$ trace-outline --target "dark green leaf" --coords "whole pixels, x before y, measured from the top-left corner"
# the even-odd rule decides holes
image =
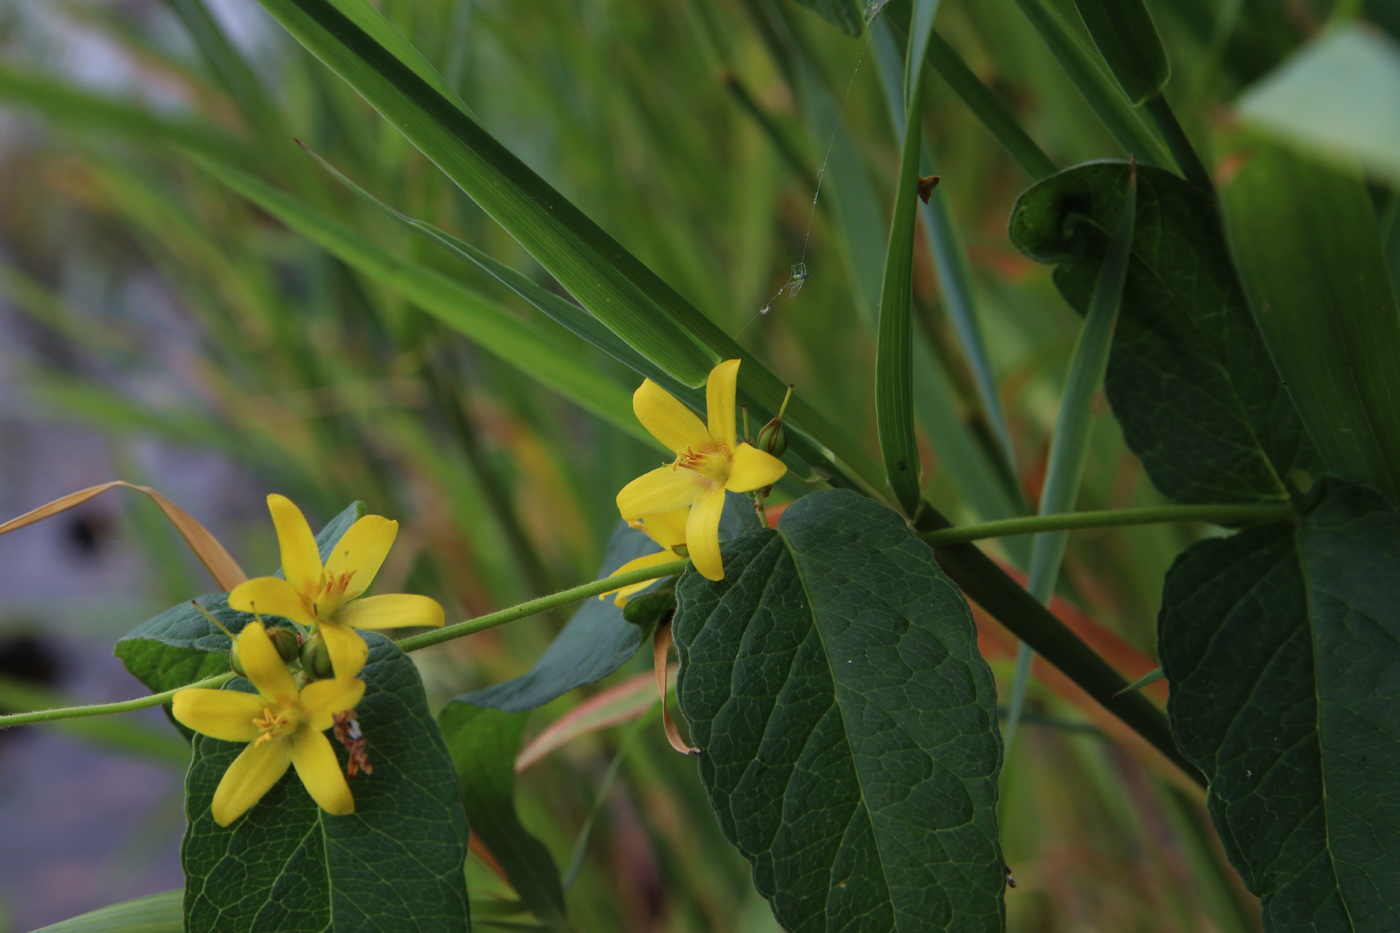
[[[797,0],[798,4],[816,13],[833,25],[852,37],[859,37],[864,30],[865,24],[858,0]]]
[[[634,655],[648,633],[626,621],[611,597],[587,600],[526,674],[458,698],[469,704],[515,712],[537,708],[578,687],[595,682],[613,673]],[[619,522],[609,542],[597,579],[602,579],[632,559],[661,550],[647,535]],[[720,529],[721,541],[728,541],[761,528],[748,497],[728,492]],[[650,592],[656,583],[640,592]]]
[[[1280,524],[1247,529],[1230,538],[1200,542],[1184,552],[1168,574],[1159,624],[1159,657],[1172,688],[1169,710],[1180,747],[1210,778],[1210,809],[1229,856],[1250,889],[1262,898],[1266,930],[1392,930],[1400,907],[1400,802],[1393,777],[1400,771],[1400,705],[1396,705],[1400,634],[1400,515],[1371,489],[1329,481],[1321,501],[1298,525]]]
[[[463,803],[469,826],[500,864],[523,903],[553,930],[567,930],[564,898],[559,871],[545,846],[521,825],[514,803],[515,763],[529,714],[480,708],[454,699],[439,714],[439,722],[459,778]]]
[[[1300,155],[1253,133],[1232,140],[1237,169],[1221,187],[1221,202],[1227,222],[1231,250],[1264,341],[1330,474],[1373,485],[1393,498],[1400,497],[1400,374],[1395,365],[1400,356],[1400,320],[1375,209],[1360,172],[1355,166],[1344,169]]]
[[[209,807],[220,778],[245,746],[200,736],[186,782],[188,827],[181,854],[186,877],[185,913],[187,929],[276,933],[299,931],[414,931],[447,933],[467,930],[468,901],[463,873],[468,835],[452,761],[428,707],[414,663],[383,636],[365,632],[371,651],[362,675],[368,687],[356,711],[374,771],[351,780],[357,810],[349,816],[328,816],[313,802],[292,768],[247,814],[225,829],[214,822]],[[250,688],[241,678],[231,685]]]
[[[114,652],[130,672],[154,693],[166,691],[228,670],[229,638],[211,623],[189,601],[177,605],[142,623],[116,642]],[[235,635],[253,616],[229,609],[226,594],[218,593],[200,597],[195,601]]]
[[[1229,259],[1212,199],[1166,170],[1138,166],[1137,220],[1133,251],[1106,381],[1106,391],[1130,448],[1140,456],[1151,480],[1162,493],[1182,503],[1280,502],[1310,484],[1317,457],[1254,324]],[[1121,212],[1128,165],[1120,162],[1093,162],[1066,170],[1024,192],[1011,216],[1010,235],[1019,249],[1041,262],[1058,263],[1054,281],[1069,302],[1082,312],[1088,307],[1113,227]]]
[[[994,813],[1001,751],[991,673],[977,651],[974,624],[962,595],[895,511],[848,491],[829,490],[806,496],[785,511],[776,531],[747,536],[724,547],[725,579],[715,583],[689,572],[680,581],[674,630],[682,664],[677,695],[698,747],[701,776],[725,834],[753,864],[755,883],[789,931],[1001,930],[1003,871]]]

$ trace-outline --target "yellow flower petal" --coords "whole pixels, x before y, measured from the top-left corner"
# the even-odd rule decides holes
[[[297,589],[286,580],[274,577],[258,577],[239,584],[229,595],[229,606],[241,612],[255,612],[261,615],[279,616],[309,627],[318,621],[310,612]]]
[[[282,706],[289,706],[294,703],[298,691],[295,683],[283,660],[273,645],[262,624],[255,621],[247,624],[238,636],[237,647],[240,662],[248,678],[264,698]]]
[[[693,471],[682,468],[666,466],[651,471],[632,481],[618,493],[616,501],[623,520],[640,519],[651,515],[683,509],[688,506],[713,485],[711,481]]]
[[[338,622],[326,621],[319,625],[318,630],[330,655],[334,674],[337,679],[348,679],[356,677],[363,668],[367,660],[368,646],[364,639],[351,628]]]
[[[787,468],[782,461],[768,453],[746,443],[740,445],[735,451],[729,479],[726,485],[727,489],[734,492],[744,492],[763,488],[774,483],[785,474]]]
[[[736,448],[735,412],[737,375],[741,361],[736,359],[722,362],[710,372],[707,382],[707,402],[708,432],[713,439],[730,452]]]
[[[192,688],[175,693],[172,703],[172,714],[176,720],[192,730],[221,740],[235,742],[250,742],[257,738],[259,730],[252,720],[263,715],[267,704],[261,697],[239,691]]]
[[[286,497],[276,494],[269,494],[267,501],[277,533],[281,555],[283,575],[299,593],[311,596],[320,591],[322,566],[314,536],[301,511]]]
[[[711,580],[722,580],[724,575],[718,540],[719,526],[725,500],[724,490],[716,489],[705,494],[692,506],[687,525],[686,539],[689,555],[695,567],[702,575]]]
[[[685,543],[685,530],[689,513],[689,509],[679,509],[671,511],[647,516],[643,519],[646,534],[661,547],[669,549]]]
[[[338,678],[312,682],[302,690],[300,700],[301,710],[310,728],[318,733],[332,727],[334,714],[352,710],[362,700],[365,690],[365,684],[363,680]]]
[[[366,515],[355,522],[342,536],[325,565],[327,576],[334,577],[345,573],[352,574],[341,598],[342,604],[355,599],[369,587],[392,546],[397,533],[398,523],[377,515]],[[328,614],[334,612],[334,606],[322,609]]]
[[[616,576],[623,573],[656,565],[677,559],[675,554],[668,550],[664,550],[659,552],[636,558],[624,564],[609,576]],[[655,581],[648,580],[626,586],[600,594],[599,599],[603,599],[608,595],[617,593],[615,604],[620,607],[625,605],[629,596],[651,585]]]
[[[286,771],[290,763],[288,741],[272,741],[259,745],[249,744],[225,773],[214,794],[211,810],[215,821],[221,826],[227,826],[244,813],[273,787]]]
[[[301,730],[290,739],[290,759],[311,797],[328,813],[339,816],[348,815],[354,811],[354,801],[331,744],[321,732]]]
[[[414,626],[443,626],[445,619],[443,608],[434,600],[425,596],[409,594],[386,594],[361,598],[342,607],[336,615],[336,622],[356,628],[369,630]]]
[[[691,447],[699,448],[710,443],[710,434],[697,416],[684,405],[655,383],[648,379],[634,393],[634,411],[641,424],[668,449],[679,452]]]

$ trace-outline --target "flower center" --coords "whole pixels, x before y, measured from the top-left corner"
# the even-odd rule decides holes
[[[313,615],[319,619],[331,617],[343,602],[344,595],[356,571],[350,570],[335,574],[323,572],[319,591],[314,598],[310,600],[310,608]]]
[[[253,719],[253,724],[261,731],[253,744],[260,746],[281,737],[287,733],[293,725],[293,717],[286,712],[266,707],[262,716]]]
[[[733,457],[720,446],[697,449],[689,447],[679,452],[673,466],[688,469],[722,486],[728,481],[732,458]]]

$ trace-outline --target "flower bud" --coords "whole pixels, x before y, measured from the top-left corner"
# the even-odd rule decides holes
[[[302,643],[300,651],[300,659],[303,670],[314,679],[327,679],[334,675],[332,662],[329,650],[319,634],[314,634]]]
[[[236,638],[230,647],[229,658],[231,667],[234,672],[241,676],[247,676],[239,658]]]
[[[268,629],[269,638],[283,661],[289,664],[297,660],[301,649],[300,641],[296,632],[283,627],[277,626]]]
[[[755,447],[776,457],[781,457],[787,450],[788,442],[782,421],[775,417],[763,426],[758,434]]]
[[[674,589],[664,589],[631,597],[623,608],[623,619],[641,628],[648,633],[669,614],[675,610],[676,600]]]

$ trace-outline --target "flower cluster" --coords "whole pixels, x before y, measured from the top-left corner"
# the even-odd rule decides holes
[[[212,815],[221,826],[230,825],[275,785],[291,766],[313,799],[331,815],[353,813],[354,800],[325,731],[332,728],[351,753],[351,774],[370,771],[365,743],[354,720],[354,708],[363,697],[366,683],[358,678],[366,662],[369,646],[353,629],[377,629],[407,626],[441,626],[445,621],[442,606],[427,597],[399,594],[363,597],[393,545],[398,523],[375,515],[364,516],[347,529],[324,564],[309,526],[296,506],[283,496],[271,494],[267,500],[278,536],[285,578],[265,577],[244,581],[229,594],[230,607],[259,616],[238,634],[232,653],[257,693],[197,688],[182,690],[173,699],[174,718],[195,731],[221,740],[249,743],[222,778],[213,798]],[[284,655],[261,621],[262,616],[279,616],[311,632],[300,648],[300,671],[294,676]],[[320,644],[329,656],[329,665],[322,664],[313,646]]]

